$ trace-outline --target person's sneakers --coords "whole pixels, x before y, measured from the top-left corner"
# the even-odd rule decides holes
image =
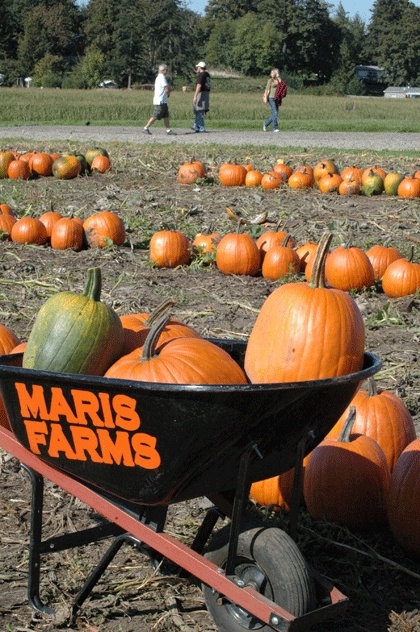
[[[263,126],[263,131],[266,132],[267,130],[266,126],[264,124]]]
[[[151,134],[151,133],[149,129],[150,128],[144,127],[143,129],[143,133],[147,134]]]
[[[274,133],[278,133],[279,131],[279,129],[277,129],[273,130]]]
[[[175,135],[175,134],[172,129],[168,129],[167,131],[166,129],[166,133],[169,135]]]

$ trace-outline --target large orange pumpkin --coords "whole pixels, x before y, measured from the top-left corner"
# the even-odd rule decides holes
[[[63,217],[55,223],[52,229],[50,239],[52,249],[63,250],[70,249],[77,252],[83,249],[85,238],[85,234],[83,225],[78,218],[68,217]]]
[[[8,178],[8,168],[10,164],[14,159],[15,161],[15,156],[12,152],[8,151],[0,151],[0,179],[3,179]]]
[[[172,299],[168,299],[159,304],[151,313],[141,313],[127,314],[120,316],[124,332],[124,343],[121,355],[125,355],[140,347],[142,347],[151,328],[162,316],[166,314],[175,303]],[[157,344],[158,346],[173,338],[180,337],[201,337],[195,330],[176,319],[171,317],[162,330]]]
[[[29,166],[33,175],[46,177],[52,175],[52,171],[53,159],[49,153],[41,152],[35,152],[32,156],[29,161]]]
[[[400,258],[388,265],[382,277],[382,288],[386,295],[391,298],[398,298],[414,294],[420,287],[420,264],[411,260],[415,250],[413,248],[409,259],[404,258]]]
[[[325,176],[336,174],[340,174],[338,168],[332,159],[329,159],[318,162],[313,169],[313,174],[316,185],[320,183],[318,182]]]
[[[288,232],[284,230],[280,230],[280,222],[278,222],[273,230],[266,230],[256,239],[256,244],[260,253],[261,258],[261,262],[263,262],[266,252],[275,245],[282,245],[285,239],[288,234]],[[292,248],[295,244],[295,239],[290,235],[287,243],[288,247]]]
[[[156,346],[162,330],[170,316],[166,315],[156,322],[149,332],[143,347],[117,360],[108,370],[104,376],[108,377],[135,380],[144,382],[186,384],[246,384],[247,380],[241,368],[228,353],[216,345],[200,337],[184,337],[171,339],[157,349]]]
[[[175,268],[182,265],[186,265],[189,261],[191,256],[191,246],[189,240],[183,232],[178,230],[163,229],[153,234],[149,244],[149,256],[151,261],[159,268]]]
[[[420,560],[420,522],[419,518],[420,496],[420,438],[416,438],[406,447],[398,459],[391,476],[387,501],[387,510],[389,526],[396,540],[406,552]]]
[[[83,226],[87,241],[90,247],[97,248],[102,248],[112,244],[119,246],[123,244],[125,240],[126,234],[124,223],[118,215],[112,211],[104,210],[90,216],[84,221]]]
[[[13,242],[24,244],[31,244],[42,245],[48,242],[48,237],[46,229],[43,223],[37,218],[27,216],[19,219],[13,224],[10,235]]]
[[[43,213],[39,218],[44,225],[46,229],[48,238],[50,238],[52,229],[55,223],[63,217],[61,213],[57,211],[51,210]]]
[[[219,180],[221,185],[226,186],[241,186],[245,184],[245,181],[247,172],[246,168],[242,165],[235,164],[231,163],[224,163],[219,169]]]
[[[397,190],[397,195],[401,197],[420,197],[420,179],[415,177],[405,177],[400,183]]]
[[[363,319],[355,301],[344,291],[325,287],[324,262],[332,236],[326,232],[321,239],[313,269],[311,283],[299,282],[287,283],[275,289],[264,302],[249,337],[245,357],[245,370],[252,383],[288,382],[327,378],[343,375],[359,371],[363,366],[365,331]]]
[[[376,281],[381,279],[386,269],[393,261],[402,258],[402,254],[395,247],[378,244],[376,244],[369,249],[366,253],[372,265],[374,272]]]
[[[373,439],[364,435],[351,434],[353,416],[350,414],[341,433],[337,439],[326,438],[313,450],[306,466],[303,486],[305,503],[311,518],[318,519],[324,518],[352,529],[365,530],[376,528],[384,524],[386,520],[386,503],[390,474],[389,468],[383,451]]]
[[[346,410],[329,433],[329,436],[335,436],[339,434],[347,418],[351,408],[355,409],[356,415],[352,430],[353,433],[367,435],[376,441],[382,449],[387,460],[390,471],[392,471],[403,449],[416,438],[416,433],[413,420],[410,413],[404,403],[398,396],[387,390],[378,390],[374,378],[368,378],[368,390],[360,389],[356,394]]]
[[[345,245],[339,246],[332,251],[328,256],[326,261],[325,270],[326,279],[329,285],[344,291],[356,290],[358,291],[372,286],[375,279],[374,271],[371,263],[365,252],[359,248],[352,245],[350,241]]]
[[[17,160],[13,160],[9,163],[7,173],[9,179],[16,179],[27,180],[30,178],[31,172],[29,165],[26,161],[19,159]]]
[[[300,260],[296,251],[288,245],[290,238],[288,234],[282,244],[273,245],[265,254],[261,268],[262,276],[267,279],[274,281],[284,277],[297,274],[300,268]]]
[[[250,234],[240,232],[241,226],[241,221],[238,221],[238,232],[226,234],[220,241],[217,246],[216,253],[216,265],[220,272],[229,275],[247,275],[254,276],[259,272],[261,263],[260,254],[256,243]]]

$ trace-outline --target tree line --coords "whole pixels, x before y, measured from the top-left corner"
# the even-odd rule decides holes
[[[15,85],[17,78],[32,76],[34,85],[47,87],[94,88],[104,79],[113,79],[122,87],[131,87],[153,81],[159,63],[167,62],[172,78],[184,82],[192,78],[196,61],[204,57],[210,67],[235,71],[249,77],[267,75],[272,66],[280,68],[283,75],[298,87],[310,81],[330,85],[335,92],[363,92],[363,86],[355,75],[355,64],[380,66],[384,69],[382,79],[386,84],[395,86],[420,85],[420,8],[408,0],[375,0],[368,25],[357,15],[349,18],[341,3],[332,14],[330,4],[323,0],[209,0],[203,17],[192,11],[180,0],[18,0],[10,0],[3,5],[0,27],[0,72],[4,77],[5,85]]]

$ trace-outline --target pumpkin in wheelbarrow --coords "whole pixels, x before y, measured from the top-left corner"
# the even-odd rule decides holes
[[[143,346],[117,360],[106,372],[105,377],[156,383],[181,384],[246,384],[247,380],[243,371],[237,362],[225,351],[208,340],[196,337],[173,338],[157,347],[157,343],[165,326],[169,320],[170,316],[166,314],[155,323],[150,330]]]
[[[6,354],[10,354],[15,347],[21,343],[19,339],[10,328],[0,323],[0,355]],[[9,421],[4,405],[2,397],[0,395],[0,426],[10,429]]]
[[[103,375],[107,369],[120,355],[123,343],[123,328],[117,313],[100,300],[101,288],[101,272],[99,268],[91,268],[88,272],[85,288],[82,294],[67,291],[58,293],[47,300],[39,311],[27,342],[23,357],[23,368],[65,373],[93,375]]]
[[[332,235],[326,232],[320,241],[310,283],[301,282],[284,284],[272,292],[263,304],[250,335],[245,356],[245,372],[252,383],[270,383],[303,381],[330,378],[354,373],[361,370],[363,365],[365,336],[364,322],[357,305],[347,292],[337,289],[325,287],[325,261]]]

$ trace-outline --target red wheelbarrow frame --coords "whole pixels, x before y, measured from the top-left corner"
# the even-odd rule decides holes
[[[131,513],[129,507],[113,502],[102,494],[42,461],[18,442],[12,433],[0,426],[0,447],[18,459],[29,471],[33,471],[41,479],[46,478],[90,507],[109,521],[110,528],[104,531],[102,537],[121,534],[124,539],[133,539],[145,545],[199,580],[273,629],[281,631],[298,631],[308,630],[313,625],[340,614],[346,610],[348,598],[313,570],[313,576],[319,593],[323,594],[323,605],[304,615],[296,617],[249,586],[242,587],[235,582],[235,577],[226,575],[224,570],[220,568],[202,555],[167,533],[154,529],[142,522]],[[210,498],[222,512],[229,516],[230,511],[229,502],[216,495]],[[49,612],[48,608],[37,602],[37,595],[31,600],[33,607]],[[72,546],[83,544],[75,538]]]

